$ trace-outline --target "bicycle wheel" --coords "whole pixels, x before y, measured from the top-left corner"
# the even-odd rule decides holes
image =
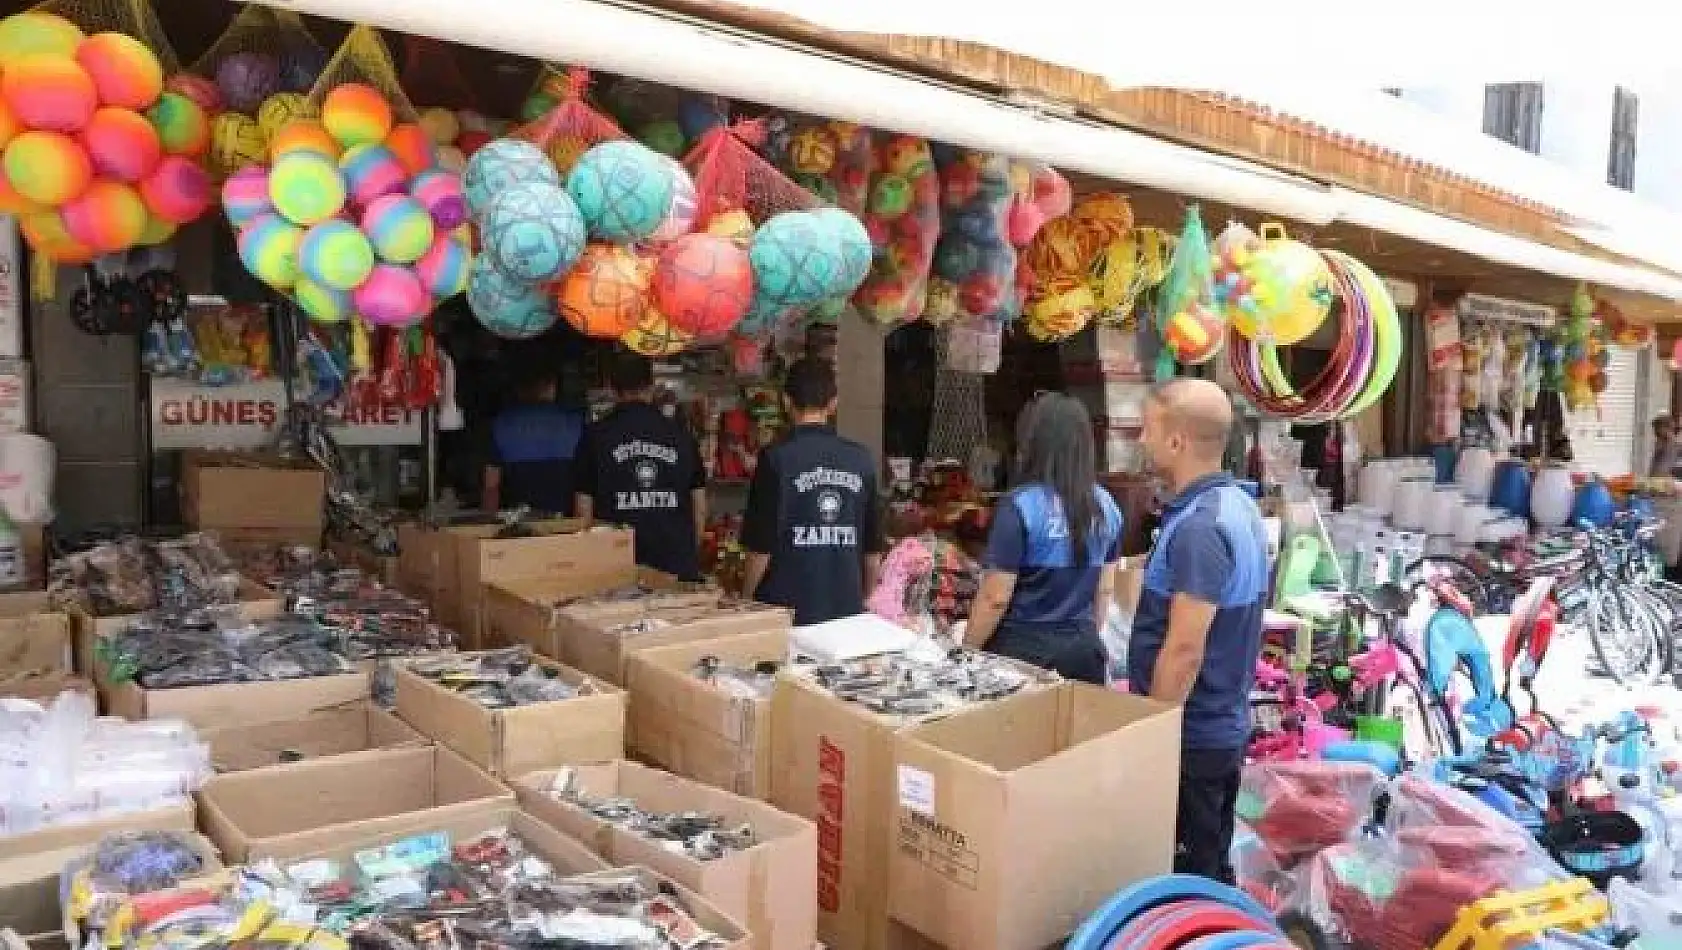
[[[1449,556],[1427,556],[1411,563],[1405,571],[1402,586],[1410,591],[1420,583],[1441,578],[1449,580],[1470,601],[1474,614],[1482,616],[1490,611],[1490,600],[1488,588],[1476,570],[1463,559]]]
[[[1626,686],[1644,686],[1654,684],[1664,671],[1664,652],[1661,646],[1661,632],[1655,629],[1655,620],[1648,611],[1637,606],[1637,598],[1621,596],[1608,588],[1600,588],[1593,593],[1587,609],[1588,631],[1596,656],[1607,672],[1618,684]]]
[[[1659,582],[1648,582],[1632,587],[1641,608],[1648,614],[1651,623],[1659,638],[1658,644],[1661,655],[1661,675],[1672,673],[1675,668],[1676,646],[1679,625],[1682,625],[1682,613],[1678,609],[1682,604],[1677,595],[1664,592],[1659,589]]]

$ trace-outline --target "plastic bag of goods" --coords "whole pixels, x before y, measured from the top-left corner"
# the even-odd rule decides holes
[[[1245,767],[1235,812],[1287,868],[1302,856],[1351,838],[1370,815],[1372,796],[1383,780],[1382,774],[1368,764],[1315,761],[1259,762]]]
[[[555,104],[511,133],[511,137],[531,142],[543,150],[563,178],[569,174],[582,155],[593,146],[606,141],[629,138],[614,120],[589,104],[586,98],[591,82],[589,71],[581,67],[573,67],[563,72],[546,70],[540,82],[542,94]]]
[[[927,292],[925,317],[938,325],[968,317],[988,317],[1006,323],[1017,315],[1015,284],[1017,265],[1017,251],[1009,240],[1009,211],[1012,197],[1011,160],[1001,155],[957,149],[940,167],[943,216],[942,234],[936,249],[932,275]]]
[[[869,275],[853,297],[860,314],[880,326],[891,326],[916,320],[923,315],[929,276],[941,230],[940,179],[928,141],[914,136],[884,134],[877,137],[875,167],[862,220],[872,242],[874,257]]]
[[[696,189],[696,220],[703,225],[728,212],[745,211],[755,225],[762,225],[775,215],[785,212],[807,210],[819,205],[817,198],[790,179],[754,150],[765,142],[767,128],[762,120],[744,120],[728,126],[720,125],[706,130],[683,160]]]
[[[804,120],[772,135],[768,148],[778,166],[786,170],[792,179],[825,203],[838,206],[858,216],[865,212],[876,162],[873,132],[857,124],[840,120]]]

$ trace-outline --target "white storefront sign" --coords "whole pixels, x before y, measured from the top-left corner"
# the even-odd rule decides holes
[[[185,380],[154,379],[151,386],[150,423],[152,447],[156,450],[203,448],[251,449],[267,447],[274,441],[286,408],[284,386],[277,380],[221,387],[202,386]],[[343,405],[331,404],[326,413],[335,423],[330,433],[343,446],[419,445],[422,440],[422,412],[398,407],[366,406],[347,411]]]

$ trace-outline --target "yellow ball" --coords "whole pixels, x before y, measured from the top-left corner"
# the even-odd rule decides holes
[[[810,126],[795,134],[790,142],[788,151],[789,161],[794,170],[803,174],[816,175],[827,175],[835,164],[838,148],[835,136],[831,131],[820,126]]]
[[[302,94],[290,92],[282,92],[274,95],[265,100],[258,109],[257,122],[266,139],[271,139],[282,129],[296,119],[306,118],[308,110],[306,97]]]
[[[222,113],[212,121],[211,132],[210,167],[221,176],[226,177],[246,166],[263,163],[267,156],[267,138],[262,129],[255,120],[238,113]]]
[[[424,111],[419,118],[419,123],[434,143],[441,146],[453,145],[461,132],[461,125],[455,113],[450,110],[442,108],[431,108]]]
[[[1251,285],[1249,291],[1227,305],[1233,326],[1244,336],[1253,339],[1270,339],[1274,344],[1286,346],[1298,343],[1312,334],[1327,317],[1335,294],[1332,275],[1323,258],[1309,246],[1289,238],[1275,237],[1263,241],[1240,269]]]

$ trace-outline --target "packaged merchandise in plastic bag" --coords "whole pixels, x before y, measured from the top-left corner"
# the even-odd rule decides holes
[[[208,870],[205,858],[190,835],[168,831],[115,832],[102,838],[91,852],[67,865],[60,874],[60,904],[67,919],[75,924],[89,946],[99,946],[106,927],[131,896],[169,889]]]
[[[1373,796],[1384,780],[1378,769],[1366,764],[1308,760],[1254,763],[1244,769],[1235,812],[1287,868],[1306,855],[1348,840],[1358,832],[1371,815]]]
[[[940,181],[929,142],[913,135],[878,135],[875,148],[875,166],[862,219],[874,247],[873,267],[853,298],[862,316],[883,327],[914,321],[923,315],[927,284],[941,230]]]
[[[585,151],[602,142],[629,138],[613,119],[590,105],[586,98],[591,82],[589,70],[575,66],[564,71],[546,70],[539,81],[540,93],[555,103],[551,108],[511,133],[511,137],[536,144],[549,157],[564,180]]]
[[[689,172],[696,189],[696,223],[702,229],[710,228],[718,216],[745,210],[754,225],[760,225],[779,213],[812,209],[820,205],[818,199],[789,178],[754,150],[763,143],[768,133],[763,120],[743,120],[727,126],[719,125],[706,130],[683,159],[683,165]]]
[[[826,204],[835,205],[855,215],[864,215],[870,194],[871,178],[877,164],[873,132],[861,126],[841,120],[804,119],[790,123],[770,136],[768,151],[777,165],[787,171],[792,179]]]
[[[933,323],[943,324],[966,317],[988,317],[1006,323],[1017,315],[1015,284],[1018,253],[1009,240],[1009,211],[1012,197],[1011,162],[1006,156],[960,149],[939,167],[942,193],[943,227],[936,250],[924,315]]]

